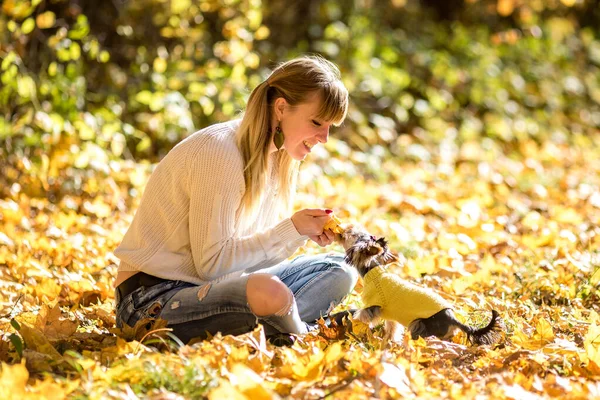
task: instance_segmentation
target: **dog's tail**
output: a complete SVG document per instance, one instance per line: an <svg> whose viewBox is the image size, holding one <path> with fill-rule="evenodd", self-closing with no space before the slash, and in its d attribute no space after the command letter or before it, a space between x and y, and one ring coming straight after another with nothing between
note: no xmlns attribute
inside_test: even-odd
<svg viewBox="0 0 600 400"><path fill-rule="evenodd" d="M462 323L456 319L451 309L445 309L428 318L417 319L410 324L409 329L414 340L419 337L436 336L442 339L448 339L453 335L455 330L459 329L466 333L469 342L480 345L485 344L493 344L499 339L499 330L502 329L502 321L497 311L492 310L492 318L488 325L479 329L468 326Z"/></svg>
<svg viewBox="0 0 600 400"><path fill-rule="evenodd" d="M472 343L480 345L488 344L494 344L497 340L499 335L498 330L501 326L501 320L498 312L492 309L492 317L487 326L478 329L463 324L456 320L455 324L460 329L467 334L468 340Z"/></svg>

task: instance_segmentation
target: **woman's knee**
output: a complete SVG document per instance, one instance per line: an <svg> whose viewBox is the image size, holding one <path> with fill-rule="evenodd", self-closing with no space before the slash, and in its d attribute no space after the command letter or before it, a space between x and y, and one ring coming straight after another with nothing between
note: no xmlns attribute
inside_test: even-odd
<svg viewBox="0 0 600 400"><path fill-rule="evenodd" d="M319 279L327 281L328 292L337 298L342 298L353 290L358 280L359 275L357 269L347 264L344 260L345 256L341 253L330 253L328 254L324 254L321 260L322 264L322 274Z"/></svg>
<svg viewBox="0 0 600 400"><path fill-rule="evenodd" d="M247 301L251 311L257 316L261 317L264 316L275 315L282 316L288 314L293 305L293 295L290 289L276 276L269 274L251 274L248 279L246 289Z"/></svg>
<svg viewBox="0 0 600 400"><path fill-rule="evenodd" d="M356 268L350 266L343 262L337 263L334 267L330 269L330 272L333 276L333 284L341 296L343 296L351 292L354 288L357 282L359 274Z"/></svg>

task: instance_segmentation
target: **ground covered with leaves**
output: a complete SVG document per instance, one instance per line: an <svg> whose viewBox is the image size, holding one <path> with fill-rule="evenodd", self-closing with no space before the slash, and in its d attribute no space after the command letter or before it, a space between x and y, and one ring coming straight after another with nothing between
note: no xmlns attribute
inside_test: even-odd
<svg viewBox="0 0 600 400"><path fill-rule="evenodd" d="M177 342L160 321L120 331L115 328L112 282L116 274L114 251L132 218L152 166L132 163L93 163L85 170L61 164L60 154L40 166L16 157L3 164L3 195L0 204L0 360L0 387L8 398L180 398L362 398L370 397L471 398L477 396L514 399L554 397L600 399L600 143L597 138L575 137L572 143L524 141L510 149L493 141L467 142L457 147L451 140L427 147L404 134L396 144L405 156L392 158L375 148L369 153L351 152L343 142L332 139L325 148L316 149L301 170L298 206L321 206L334 209L341 221L363 223L373 234L387 236L393 250L405 260L392 267L399 275L434 289L455 304L459 319L479 327L487 322L492 308L499 311L507 328L499 345L470 347L460 335L451 343L432 339L383 344L380 327L371 331L358 324L306 334L291 348L278 348L266 343L262 329L236 337L228 336L188 345ZM360 281L354 293L345 300L340 309L359 305ZM301 252L340 251L339 246L323 250L309 244ZM378 174L359 175L366 165Z"/></svg>

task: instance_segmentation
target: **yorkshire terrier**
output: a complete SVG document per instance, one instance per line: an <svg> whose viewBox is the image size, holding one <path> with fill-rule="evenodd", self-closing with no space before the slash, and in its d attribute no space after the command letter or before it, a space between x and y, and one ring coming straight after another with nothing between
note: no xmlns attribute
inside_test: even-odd
<svg viewBox="0 0 600 400"><path fill-rule="evenodd" d="M384 237L377 238L358 227L349 225L335 235L336 239L344 248L346 252L345 262L356 268L364 281L362 297L365 308L359 310L354 314L354 318L370 325L380 319L384 319L384 339L394 338L400 325L407 327L413 338L433 336L448 341L459 329L466 333L469 342L476 344L492 344L498 340L502 322L497 311L492 310L492 318L488 325L478 329L463 324L454 317L451 304L434 292L429 289L418 286L401 279L396 275L386 271L383 267L391 262L397 261L397 257L392 254Z"/></svg>

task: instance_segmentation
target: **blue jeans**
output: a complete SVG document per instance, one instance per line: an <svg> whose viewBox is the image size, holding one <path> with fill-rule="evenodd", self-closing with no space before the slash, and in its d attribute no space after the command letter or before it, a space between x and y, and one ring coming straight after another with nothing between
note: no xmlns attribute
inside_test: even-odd
<svg viewBox="0 0 600 400"><path fill-rule="evenodd" d="M117 299L116 319L118 327L122 327L124 323L132 327L140 320L146 318L160 318L166 320L176 336L185 343L194 337L206 338L208 332L212 335L218 333L236 335L250 331L255 328L258 322L264 324L266 336L280 332L299 334L307 332L306 322L313 322L342 300L353 289L358 277L357 271L344 263L342 254L322 254L314 256L302 255L274 266L243 274L237 277L206 283L200 286L182 281L167 281L148 288L141 287L122 299ZM276 276L289 287L294 295L294 303L289 313L283 316L275 315L258 317L252 313L247 303L246 292L246 284L249 276L255 273L268 273Z"/></svg>

